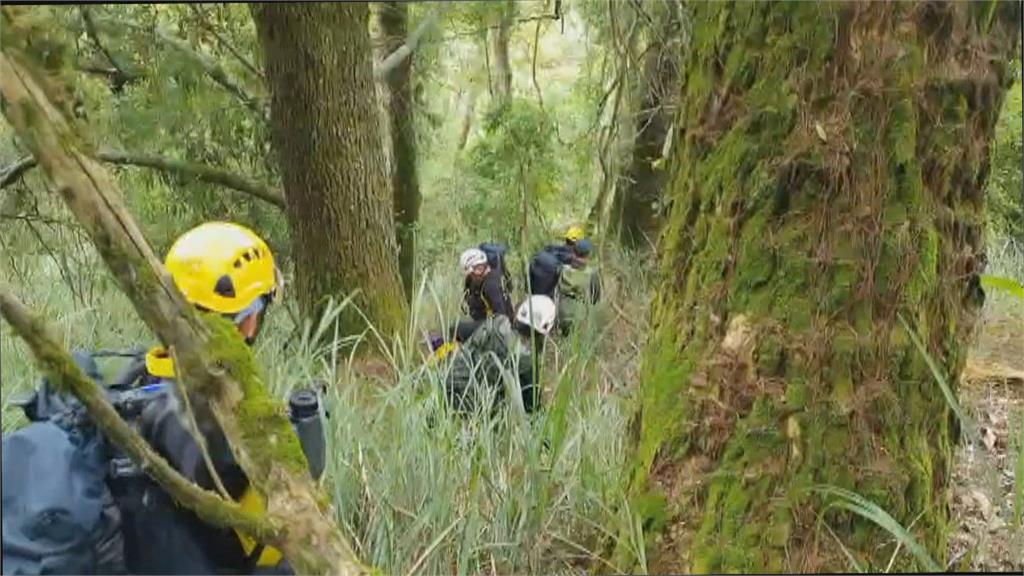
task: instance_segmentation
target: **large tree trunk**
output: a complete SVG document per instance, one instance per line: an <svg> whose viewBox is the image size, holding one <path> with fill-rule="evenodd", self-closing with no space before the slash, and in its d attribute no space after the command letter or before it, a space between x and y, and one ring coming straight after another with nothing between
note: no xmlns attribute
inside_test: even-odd
<svg viewBox="0 0 1024 576"><path fill-rule="evenodd" d="M385 76L388 90L388 114L391 138L391 179L397 238L399 249L399 267L406 297L411 299L414 288L416 226L420 212L421 198L417 173L416 142L413 114L414 110L411 85L412 54ZM387 2L381 7L380 20L386 53L396 51L406 42L408 33L408 10L405 2Z"/></svg>
<svg viewBox="0 0 1024 576"><path fill-rule="evenodd" d="M500 8L498 12L498 21L496 25L490 32L492 48L494 55L493 63L495 79L494 94L495 100L499 103L506 101L512 94L512 73L509 54L509 44L511 32L511 23L515 13L515 5L511 0L507 0Z"/></svg>
<svg viewBox="0 0 1024 576"><path fill-rule="evenodd" d="M654 241L660 225L660 213L659 204L667 177L665 166L655 167L654 163L660 159L672 121L672 111L678 92L678 48L668 43L680 39L678 21L672 9L665 3L655 3L648 6L654 13L657 29L648 29L649 40L642 73L640 99L636 119L636 132L630 162L613 200L611 228L618 233L621 243L628 248L646 247Z"/></svg>
<svg viewBox="0 0 1024 576"><path fill-rule="evenodd" d="M399 275L392 203L386 178L372 75L372 61L365 3L269 3L250 5L261 41L267 78L272 92L272 141L280 161L295 259L297 292L304 311L312 317L319 316L328 297L339 298L358 290L355 302L379 332L387 336L403 328L407 309ZM341 324L344 334L361 333L367 324L351 306L342 313Z"/></svg>
<svg viewBox="0 0 1024 576"><path fill-rule="evenodd" d="M661 241L661 281L652 312L653 329L643 362L632 495L648 530L650 571L805 571L850 569L835 540L815 519L832 499L815 487L827 483L859 493L909 527L936 562L945 559L949 478L958 428L951 408L898 317L905 318L956 385L982 295L978 280L983 259L984 185L988 171L988 147L1011 74L1008 65L1019 38L1019 3L739 3L694 3L694 43L688 55L677 123L683 127L668 192L673 205ZM833 510L822 517L862 566L883 570L893 550L893 538L861 517ZM902 551L896 566L906 569L911 557Z"/></svg>

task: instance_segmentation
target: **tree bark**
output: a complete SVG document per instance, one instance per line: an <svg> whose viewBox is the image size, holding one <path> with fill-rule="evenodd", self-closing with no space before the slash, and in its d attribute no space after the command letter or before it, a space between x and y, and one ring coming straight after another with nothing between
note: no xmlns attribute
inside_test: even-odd
<svg viewBox="0 0 1024 576"><path fill-rule="evenodd" d="M631 494L645 526L651 572L839 571L851 568L837 543L816 521L833 500L823 483L854 491L884 509L912 533L940 565L945 566L949 480L959 423L900 319L904 316L955 385L963 366L976 314L984 297L978 282L983 260L984 184L988 174L988 148L1011 73L1009 65L1019 40L1020 3L737 3L692 3L694 32L682 83L674 173L666 191L673 203L661 244L661 279L652 312L652 332L643 361ZM893 552L893 538L863 518L834 508L820 517L864 569L883 570ZM896 569L910 569L911 557L903 553Z"/></svg>
<svg viewBox="0 0 1024 576"><path fill-rule="evenodd" d="M411 84L412 59L415 55L411 53L392 67L385 77L388 94L388 115L391 137L391 182L397 243L399 247L399 267L406 298L411 300L414 289L416 228L419 216L421 201L417 170L417 157L413 102ZM408 33L408 10L405 2L388 2L381 7L380 20L386 51L393 54L404 47Z"/></svg>
<svg viewBox="0 0 1024 576"><path fill-rule="evenodd" d="M637 109L635 134L630 161L613 200L611 228L616 231L623 246L630 248L643 248L651 245L661 224L659 204L667 177L665 166L655 167L654 163L660 159L672 121L671 109L675 102L678 91L678 47L666 45L666 40L679 38L678 22L669 6L658 2L650 6L655 12L655 20L648 32L648 45L644 61Z"/></svg>
<svg viewBox="0 0 1024 576"><path fill-rule="evenodd" d="M407 308L399 275L392 202L386 177L372 74L372 61L365 3L321 3L299 4L272 3L251 5L263 51L267 77L272 93L271 137L281 166L296 267L297 296L306 315L319 318L329 297L339 298L359 290L354 299L365 318L349 305L339 317L343 335L361 334L370 322L386 339L404 328Z"/></svg>
<svg viewBox="0 0 1024 576"><path fill-rule="evenodd" d="M515 12L515 6L511 0L507 0L499 9L498 24L491 32L492 49L494 54L493 64L495 78L494 93L495 99L499 104L504 102L512 95L512 73L509 54L509 44L511 32L511 25Z"/></svg>

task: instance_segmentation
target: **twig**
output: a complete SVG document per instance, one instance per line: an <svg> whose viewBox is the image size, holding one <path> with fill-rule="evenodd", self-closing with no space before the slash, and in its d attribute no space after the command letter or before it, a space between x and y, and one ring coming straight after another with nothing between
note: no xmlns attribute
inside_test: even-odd
<svg viewBox="0 0 1024 576"><path fill-rule="evenodd" d="M0 314L31 349L40 369L61 389L70 391L86 408L91 419L108 439L130 456L180 504L194 511L206 521L219 526L236 528L261 540L270 541L277 540L282 532L282 527L269 518L244 511L239 506L195 485L171 467L164 458L157 454L141 436L124 422L106 398L97 384L89 380L53 336L50 328L40 318L29 311L4 283L0 282Z"/></svg>

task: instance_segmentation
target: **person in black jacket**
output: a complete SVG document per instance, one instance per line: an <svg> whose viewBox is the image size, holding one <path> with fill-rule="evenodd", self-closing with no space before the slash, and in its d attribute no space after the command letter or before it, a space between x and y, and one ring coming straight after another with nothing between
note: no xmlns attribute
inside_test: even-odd
<svg viewBox="0 0 1024 576"><path fill-rule="evenodd" d="M469 315L474 321L479 322L496 315L504 315L511 320L513 313L510 296L504 290L501 271L493 269L488 265L486 253L477 248L472 248L464 251L460 259L460 266L465 277L464 286L464 300Z"/></svg>

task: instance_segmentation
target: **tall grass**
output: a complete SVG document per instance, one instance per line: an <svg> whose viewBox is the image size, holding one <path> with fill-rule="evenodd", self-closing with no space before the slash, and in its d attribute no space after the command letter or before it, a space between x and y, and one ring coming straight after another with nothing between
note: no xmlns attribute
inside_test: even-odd
<svg viewBox="0 0 1024 576"><path fill-rule="evenodd" d="M550 343L544 369L545 409L530 417L508 405L496 413L457 417L444 412L443 369L425 362L424 335L457 320L461 285L454 269L446 267L424 275L407 329L399 335L380 335L371 325L361 336L340 337L334 318L351 300L337 302L318 324L293 325L292 315L273 308L255 351L275 393L284 398L290 390L318 381L328 383L328 462L323 484L333 498L339 522L362 558L388 574L574 572L591 568L620 572L603 553L601 546L616 539L622 522L631 524L624 494L625 431L633 400L628 395L643 323L607 322L615 317L609 307L597 307L572 336ZM106 270L98 264L94 276L96 299L84 308L70 302L63 287L45 263L24 257L21 276L12 279L16 291L53 323L68 347L123 348L154 343L123 296L105 278ZM4 430L21 424L20 415L6 405L13 394L35 385L37 377L30 354L4 324L2 328ZM395 379L382 385L361 377L349 352L360 338L384 343ZM616 309L644 307L634 295L645 293L644 277L636 275L632 285L606 290ZM629 543L642 556L642 535Z"/></svg>

